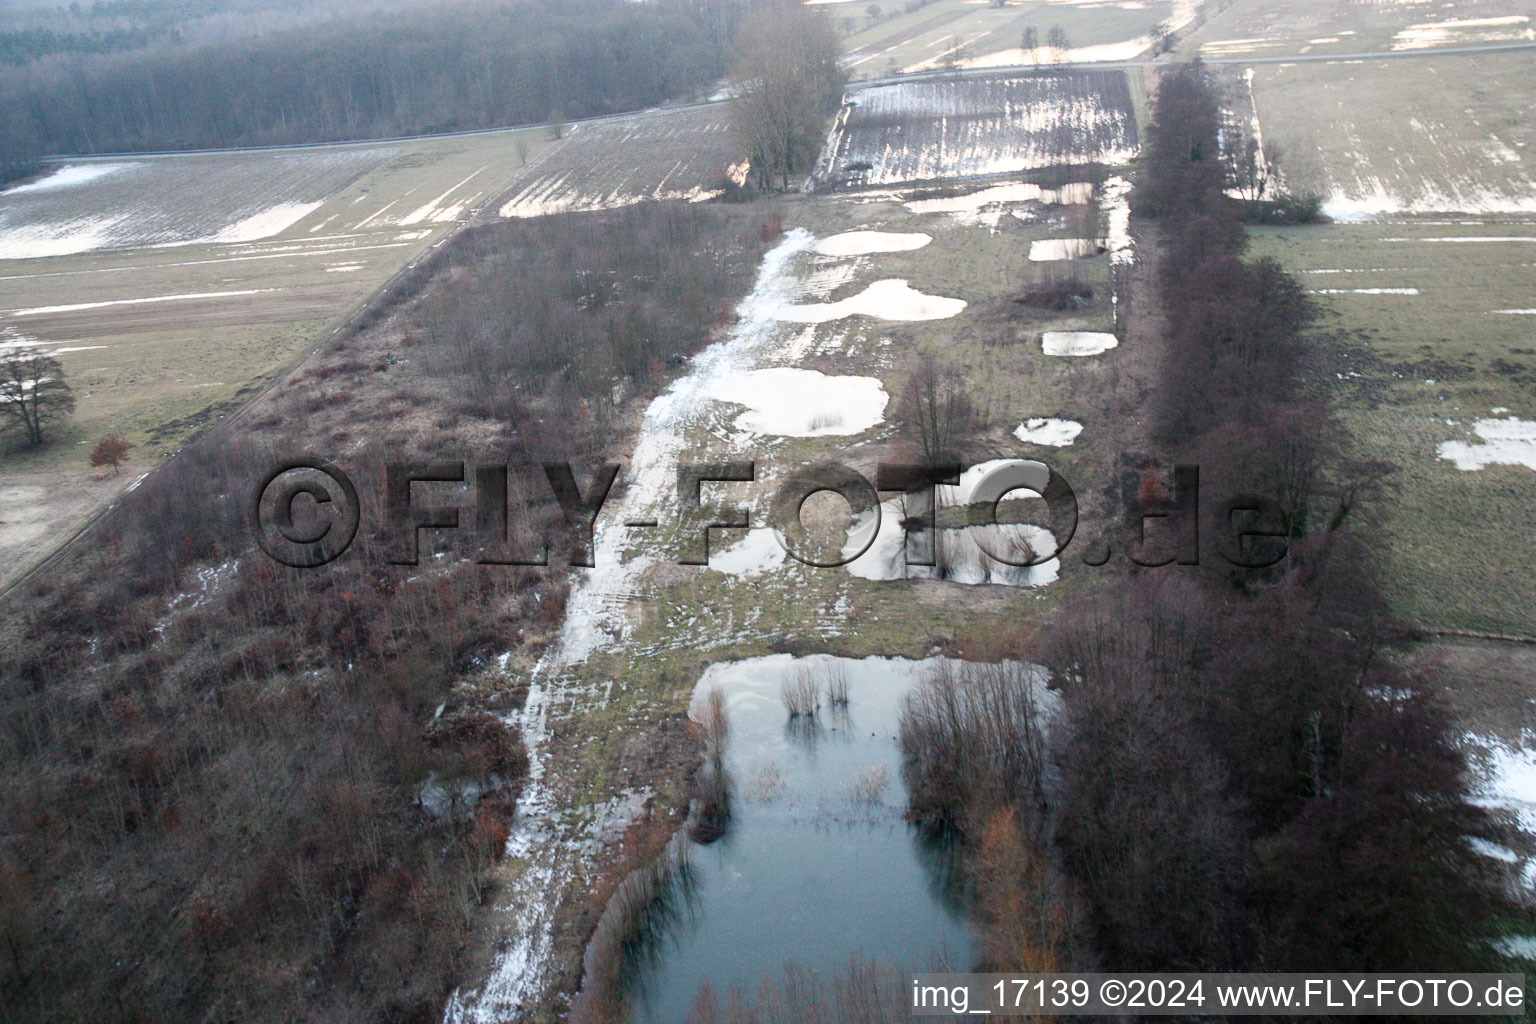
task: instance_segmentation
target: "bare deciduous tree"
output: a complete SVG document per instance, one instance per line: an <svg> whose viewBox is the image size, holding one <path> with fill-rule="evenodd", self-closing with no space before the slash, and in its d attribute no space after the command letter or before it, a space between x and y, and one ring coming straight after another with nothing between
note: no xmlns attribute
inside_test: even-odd
<svg viewBox="0 0 1536 1024"><path fill-rule="evenodd" d="M21 349L0 357L0 412L5 426L20 433L28 445L42 444L52 424L72 411L76 402L66 381L62 365L58 360L35 349Z"/></svg>
<svg viewBox="0 0 1536 1024"><path fill-rule="evenodd" d="M953 367L943 366L930 354L924 354L909 377L901 393L896 413L896 427L914 447L924 464L932 466L958 461L970 436L978 426L980 418L972 400L963 374Z"/></svg>
<svg viewBox="0 0 1536 1024"><path fill-rule="evenodd" d="M736 55L732 78L731 119L733 130L748 151L759 187L788 188L792 178L811 169L819 152L827 119L838 103L846 77L840 65L840 48L827 17L797 4L767 5L745 18L736 40Z"/></svg>

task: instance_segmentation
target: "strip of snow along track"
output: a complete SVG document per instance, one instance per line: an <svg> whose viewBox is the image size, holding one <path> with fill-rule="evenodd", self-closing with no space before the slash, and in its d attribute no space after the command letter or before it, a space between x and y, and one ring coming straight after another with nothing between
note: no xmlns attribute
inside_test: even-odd
<svg viewBox="0 0 1536 1024"><path fill-rule="evenodd" d="M572 586L561 634L531 675L529 694L519 720L529 757L528 777L506 853L509 862L522 869L508 877L497 901L504 915L497 924L495 963L481 987L455 991L446 1009L446 1024L495 1024L520 1018L524 1007L544 991L550 976L555 911L584 854L596 846L600 826L611 814L602 808L560 809L554 784L546 775L550 710L580 701L601 702L602 694L578 688L572 670L596 652L623 640L629 627L625 607L654 557L632 550L624 523L675 519L676 464L684 454L688 427L716 410L723 382L740 381L784 358L793 331L783 326L783 315L804 287L793 272L796 261L813 249L814 237L796 228L764 256L752 291L737 307L737 322L728 336L692 359L689 372L648 405L625 476L628 486L605 506L594 540L594 563ZM769 570L784 557L772 532L755 530L716 559L718 569L733 568L748 576ZM731 440L745 444L753 435L743 434ZM765 421L759 427L785 425Z"/></svg>

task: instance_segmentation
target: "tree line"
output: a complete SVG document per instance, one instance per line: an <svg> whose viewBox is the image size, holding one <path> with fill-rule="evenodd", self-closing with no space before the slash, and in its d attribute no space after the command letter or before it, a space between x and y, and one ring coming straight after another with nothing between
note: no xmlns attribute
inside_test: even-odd
<svg viewBox="0 0 1536 1024"><path fill-rule="evenodd" d="M847 76L841 64L841 48L828 17L799 4L779 2L764 4L745 17L734 41L731 77L731 126L749 155L756 184L761 188L788 189L793 181L813 168L826 134L829 118L839 105Z"/></svg>
<svg viewBox="0 0 1536 1024"><path fill-rule="evenodd" d="M1145 237L1158 239L1155 297L1166 324L1154 411L1162 458L1125 459L1111 490L1137 510L1113 543L1141 560L1061 610L1035 635L996 637L994 656L1025 657L1050 669L1052 693L1027 673L993 665L936 673L909 699L901 729L913 818L963 835L987 969L1374 971L1493 969L1501 959L1489 945L1511 903L1509 877L1477 844L1530 845L1511 821L1470 801L1474 781L1435 668L1408 670L1402 657L1415 632L1394 618L1377 584L1370 549L1373 505L1389 492L1389 468L1347 457L1342 424L1313 387L1307 368L1317 311L1303 289L1272 259L1244 259L1245 237L1220 146L1220 106L1211 76L1198 62L1163 70L1133 204ZM1199 465L1202 492L1243 498L1207 511L1206 537L1237 525L1253 534L1234 553L1254 567L1234 570L1210 550L1199 569L1148 568L1179 557L1192 514L1192 477L1168 472L1174 462Z"/></svg>
<svg viewBox="0 0 1536 1024"><path fill-rule="evenodd" d="M392 11L192 47L166 42L117 53L56 55L0 69L0 163L17 167L37 155L304 143L522 124L627 111L695 95L726 72L729 43L743 0L663 0L639 5L622 0L575 0L557 5L516 0L504 3Z"/></svg>

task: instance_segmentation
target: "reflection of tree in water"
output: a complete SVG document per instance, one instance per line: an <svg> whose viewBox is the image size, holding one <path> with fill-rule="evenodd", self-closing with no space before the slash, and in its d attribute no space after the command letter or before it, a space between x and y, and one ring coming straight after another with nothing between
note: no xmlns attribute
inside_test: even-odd
<svg viewBox="0 0 1536 1024"><path fill-rule="evenodd" d="M974 889L965 865L965 845L959 831L942 826L916 826L911 829L914 852L926 876L929 892L952 919L961 920L965 918L973 901Z"/></svg>
<svg viewBox="0 0 1536 1024"><path fill-rule="evenodd" d="M793 716L785 722L785 735L789 742L801 751L813 766L816 761L816 752L826 733L816 713Z"/></svg>
<svg viewBox="0 0 1536 1024"><path fill-rule="evenodd" d="M636 1000L645 1003L659 973L657 969L666 955L680 946L698 924L701 907L701 884L699 874L689 861L685 844L675 844L660 858L666 865L637 873L646 876L643 890L634 894L642 902L632 915L630 932L620 940L621 961L620 984Z"/></svg>

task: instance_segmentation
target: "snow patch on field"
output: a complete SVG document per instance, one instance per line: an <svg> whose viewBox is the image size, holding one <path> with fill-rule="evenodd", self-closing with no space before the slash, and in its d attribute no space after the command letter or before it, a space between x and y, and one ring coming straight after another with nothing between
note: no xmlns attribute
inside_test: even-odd
<svg viewBox="0 0 1536 1024"><path fill-rule="evenodd" d="M743 539L718 553L711 552L709 563L710 568L726 574L748 578L767 574L785 563L787 553L771 527L762 527L749 530Z"/></svg>
<svg viewBox="0 0 1536 1024"><path fill-rule="evenodd" d="M1422 294L1417 287L1387 287L1385 288L1373 288L1311 289L1314 294L1334 295L1347 294L1372 295L1392 295L1415 296Z"/></svg>
<svg viewBox="0 0 1536 1024"><path fill-rule="evenodd" d="M1445 189L1420 181L1418 193L1410 196L1391 190L1379 179L1364 173L1351 183L1335 182L1331 187L1331 195L1323 204L1323 212L1335 221L1351 223L1392 215L1455 212L1480 215L1526 213L1536 213L1536 197L1526 194L1498 193L1474 182L1450 183Z"/></svg>
<svg viewBox="0 0 1536 1024"><path fill-rule="evenodd" d="M932 240L929 234L916 232L850 231L825 238L816 242L812 249L819 254L834 257L843 257L909 251L928 245Z"/></svg>
<svg viewBox="0 0 1536 1024"><path fill-rule="evenodd" d="M1060 189L1046 189L1031 183L1016 183L993 186L954 196L909 199L902 204L910 212L916 214L946 214L959 223L996 229L1006 208L1012 204L1034 202L1052 205L1087 203L1093 198L1092 183L1068 183Z"/></svg>
<svg viewBox="0 0 1536 1024"><path fill-rule="evenodd" d="M83 186L138 165L134 163L92 163L90 164L64 165L37 180L0 191L0 195L10 196Z"/></svg>
<svg viewBox="0 0 1536 1024"><path fill-rule="evenodd" d="M1536 421L1508 417L1504 419L1479 419L1472 427L1482 443L1451 441L1441 443L1437 450L1439 457L1453 462L1459 470L1468 471L1480 470L1490 465L1517 465L1536 470Z"/></svg>
<svg viewBox="0 0 1536 1024"><path fill-rule="evenodd" d="M1101 250L1101 243L1095 239L1069 238L1071 239L1038 239L1031 242L1029 259L1036 262L1074 260L1088 257L1098 254Z"/></svg>
<svg viewBox="0 0 1536 1024"><path fill-rule="evenodd" d="M255 242L286 231L325 200L399 152L394 146L360 146L322 150L188 155L124 163L70 165L42 180L0 193L0 258L33 258L129 247Z"/></svg>
<svg viewBox="0 0 1536 1024"><path fill-rule="evenodd" d="M1118 72L1065 72L1058 74L920 80L875 86L850 93L832 129L819 179L857 185L888 185L1007 174L1069 163L1126 164L1137 154L1139 138L1126 77Z"/></svg>
<svg viewBox="0 0 1536 1024"><path fill-rule="evenodd" d="M116 217L84 218L60 222L30 225L4 229L4 218L0 218L0 259L31 259L75 254L103 248L110 244L114 228L126 219L126 214Z"/></svg>
<svg viewBox="0 0 1536 1024"><path fill-rule="evenodd" d="M1049 418L1033 418L1027 420L1014 430L1014 436L1025 442L1054 447L1063 447L1070 446L1084 429L1080 423L1068 420Z"/></svg>
<svg viewBox="0 0 1536 1024"><path fill-rule="evenodd" d="M1536 30L1516 27L1529 25L1530 17L1523 15L1508 16L1453 20L1410 25L1397 33L1391 45L1392 50L1417 49L1448 45L1463 45L1495 42L1536 40Z"/></svg>
<svg viewBox="0 0 1536 1024"><path fill-rule="evenodd" d="M119 300L110 300L8 310L11 315L18 317L79 311L118 306L127 306L203 299L245 296L276 290L268 288L179 294Z"/></svg>
<svg viewBox="0 0 1536 1024"><path fill-rule="evenodd" d="M801 323L823 323L857 315L862 315L889 321L922 321L951 318L961 312L967 305L965 300L925 294L910 287L905 279L887 279L872 283L858 294L835 302L783 306L773 314L779 320Z"/></svg>
<svg viewBox="0 0 1536 1024"><path fill-rule="evenodd" d="M746 411L733 422L737 430L747 434L808 437L858 434L881 423L888 398L879 378L856 376L828 376L817 371L790 367L776 367L743 372L714 382L709 389L710 398L746 407Z"/></svg>
<svg viewBox="0 0 1536 1024"><path fill-rule="evenodd" d="M1475 804L1504 811L1513 815L1520 828L1528 833L1536 834L1536 748L1530 745L1536 738L1529 733L1524 733L1518 746L1507 744L1496 737L1468 733L1464 738L1464 745L1474 768L1480 769L1481 783L1475 791Z"/></svg>
<svg viewBox="0 0 1536 1024"><path fill-rule="evenodd" d="M1140 56L1152 46L1153 41L1150 36L1142 36L1117 42L1065 49L1058 51L1044 48L1035 55L1020 48L1006 49L970 58L961 58L954 63L961 68L997 68L1032 64L1039 55L1049 53L1048 58L1040 63L1086 64L1091 63L1128 61ZM904 69L908 72L926 70L942 62L942 58L934 58Z"/></svg>
<svg viewBox="0 0 1536 1024"><path fill-rule="evenodd" d="M244 218L201 241L217 243L236 243L257 241L278 235L321 206L321 201L304 203L294 202L280 203Z"/></svg>
<svg viewBox="0 0 1536 1024"><path fill-rule="evenodd" d="M1045 355L1068 357L1079 357L1096 355L1117 347L1119 342L1115 335L1101 332L1045 332L1042 337L1042 349Z"/></svg>
<svg viewBox="0 0 1536 1024"><path fill-rule="evenodd" d="M447 198L485 170L483 166L438 196L409 213L398 222L400 226L410 226L425 222L439 223L454 220L468 203L464 202L445 205Z"/></svg>

